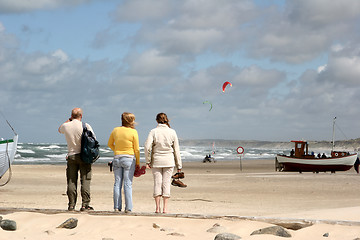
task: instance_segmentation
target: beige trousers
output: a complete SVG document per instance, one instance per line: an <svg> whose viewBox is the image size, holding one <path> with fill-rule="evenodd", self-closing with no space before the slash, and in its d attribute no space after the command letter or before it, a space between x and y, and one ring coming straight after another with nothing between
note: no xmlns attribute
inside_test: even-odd
<svg viewBox="0 0 360 240"><path fill-rule="evenodd" d="M170 197L171 178L173 173L174 167L167 167L163 168L152 168L153 177L154 181L154 188L153 197L161 196L166 197Z"/></svg>

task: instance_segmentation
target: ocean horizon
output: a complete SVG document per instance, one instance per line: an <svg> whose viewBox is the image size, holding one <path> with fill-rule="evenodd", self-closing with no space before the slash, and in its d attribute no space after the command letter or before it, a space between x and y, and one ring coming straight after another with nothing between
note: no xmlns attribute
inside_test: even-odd
<svg viewBox="0 0 360 240"><path fill-rule="evenodd" d="M293 143L257 141L214 140L180 140L180 151L183 162L202 162L206 155L210 154L217 162L226 161L239 161L241 155L241 160L265 159L274 160L277 154L289 154L293 147ZM19 143L13 164L17 165L34 164L66 164L67 146L65 143ZM105 145L100 145L100 159L94 164L106 164L113 159L113 151ZM320 153L324 153L330 156L331 148L328 143L323 143L322 145L314 144L316 148L311 148L311 144L309 151L314 151L315 154ZM145 162L143 146L140 146L140 162L143 163ZM240 155L237 150L240 146L244 148L244 152Z"/></svg>

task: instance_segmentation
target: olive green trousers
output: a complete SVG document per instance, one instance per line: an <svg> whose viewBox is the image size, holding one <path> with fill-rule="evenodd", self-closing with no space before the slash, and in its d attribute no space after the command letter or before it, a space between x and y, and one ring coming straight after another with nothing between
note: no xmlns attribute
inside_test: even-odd
<svg viewBox="0 0 360 240"><path fill-rule="evenodd" d="M77 190L79 171L80 173L80 179L81 189L80 189L82 200L82 207L89 206L91 198L90 197L90 186L92 173L91 168L91 164L86 163L81 160L80 154L76 154L67 157L67 170L66 168L67 185L68 207L75 207L77 200Z"/></svg>

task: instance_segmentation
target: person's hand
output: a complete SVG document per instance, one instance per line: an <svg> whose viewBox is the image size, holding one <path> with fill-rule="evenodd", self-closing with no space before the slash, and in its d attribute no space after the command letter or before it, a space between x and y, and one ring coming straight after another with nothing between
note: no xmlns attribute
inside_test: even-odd
<svg viewBox="0 0 360 240"><path fill-rule="evenodd" d="M183 169L177 169L177 171L179 174L182 170Z"/></svg>
<svg viewBox="0 0 360 240"><path fill-rule="evenodd" d="M149 169L151 168L150 164L146 164L146 168Z"/></svg>

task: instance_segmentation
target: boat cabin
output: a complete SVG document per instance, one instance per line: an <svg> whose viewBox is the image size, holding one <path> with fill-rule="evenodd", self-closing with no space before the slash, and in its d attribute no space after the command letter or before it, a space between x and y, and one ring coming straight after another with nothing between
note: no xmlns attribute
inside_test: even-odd
<svg viewBox="0 0 360 240"><path fill-rule="evenodd" d="M315 158L315 156L311 154L308 153L308 143L305 141L290 141L295 143L295 148L294 152L292 149L290 156L292 157L299 158ZM349 152L337 151L331 151L331 156L332 158L336 158L348 156L351 154Z"/></svg>
<svg viewBox="0 0 360 240"><path fill-rule="evenodd" d="M291 153L291 157L300 158L315 158L315 156L310 154L308 154L308 143L305 141L290 141L295 143L295 148L294 152L292 149Z"/></svg>

